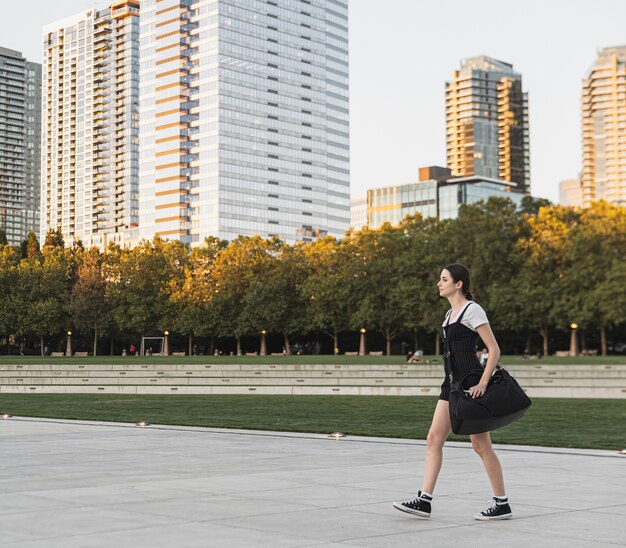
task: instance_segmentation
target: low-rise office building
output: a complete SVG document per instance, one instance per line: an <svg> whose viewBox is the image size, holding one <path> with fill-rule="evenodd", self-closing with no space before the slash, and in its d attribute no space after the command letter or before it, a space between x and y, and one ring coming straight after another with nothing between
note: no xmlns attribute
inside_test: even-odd
<svg viewBox="0 0 626 548"><path fill-rule="evenodd" d="M520 205L522 200L528 193L519 189L516 183L480 176L452 177L450 169L436 166L420 168L418 182L368 189L367 200L367 223L370 228L376 228L387 222L393 225L400 223L406 216L418 213L425 217L435 217L441 219L457 218L460 206L487 200L492 197L502 197L511 199L516 205Z"/></svg>

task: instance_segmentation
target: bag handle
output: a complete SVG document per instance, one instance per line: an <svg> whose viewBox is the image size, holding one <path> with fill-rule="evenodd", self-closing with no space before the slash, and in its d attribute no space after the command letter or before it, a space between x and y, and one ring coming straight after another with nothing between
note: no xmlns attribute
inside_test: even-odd
<svg viewBox="0 0 626 548"><path fill-rule="evenodd" d="M458 383L462 384L465 379L470 376L474 375L482 377L483 372L484 374L484 369L479 369L475 368L466 372L466 373L459 378ZM495 377L496 373L500 373L504 371L502 365L499 361L496 368L492 374L489 381L491 383L496 383L501 380L501 376Z"/></svg>

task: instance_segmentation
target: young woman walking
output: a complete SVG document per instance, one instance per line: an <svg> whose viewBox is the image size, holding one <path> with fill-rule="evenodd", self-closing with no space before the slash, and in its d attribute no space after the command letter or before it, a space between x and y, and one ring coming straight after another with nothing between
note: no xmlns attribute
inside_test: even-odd
<svg viewBox="0 0 626 548"><path fill-rule="evenodd" d="M443 459L443 446L451 430L448 401L452 376L458 378L468 371L482 367L475 351L479 335L488 350L488 358L480 381L468 390L473 399L482 397L487 389L489 380L496 368L500 357L500 351L483 308L472 300L470 289L470 274L467 268L460 264L450 264L443 269L438 283L439 295L448 299L451 306L441 327L441 334L448 350L444 355L445 378L427 437L427 447L423 483L415 498L402 502L392 503L396 509L424 518L430 518L433 494ZM492 446L489 432L470 435L472 447L482 460L493 491L493 499L487 509L474 515L476 520L496 520L512 518L512 512L506 495L501 464Z"/></svg>

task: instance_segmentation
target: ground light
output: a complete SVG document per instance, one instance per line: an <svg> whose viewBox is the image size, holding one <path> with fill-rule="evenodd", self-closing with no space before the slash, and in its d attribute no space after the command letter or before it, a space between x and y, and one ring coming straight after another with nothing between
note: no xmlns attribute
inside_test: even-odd
<svg viewBox="0 0 626 548"><path fill-rule="evenodd" d="M3 420L7 420L11 418L12 416L12 415L5 413L1 415L0 414L0 419Z"/></svg>
<svg viewBox="0 0 626 548"><path fill-rule="evenodd" d="M334 432L330 434L329 433L328 437L333 439L338 440L347 436L344 434L340 432Z"/></svg>
<svg viewBox="0 0 626 548"><path fill-rule="evenodd" d="M622 449L619 453L621 455L626 455L626 449Z"/></svg>
<svg viewBox="0 0 626 548"><path fill-rule="evenodd" d="M142 420L143 421L139 421L136 425L136 427L141 427L139 428L148 427L150 426L150 423L147 422Z"/></svg>

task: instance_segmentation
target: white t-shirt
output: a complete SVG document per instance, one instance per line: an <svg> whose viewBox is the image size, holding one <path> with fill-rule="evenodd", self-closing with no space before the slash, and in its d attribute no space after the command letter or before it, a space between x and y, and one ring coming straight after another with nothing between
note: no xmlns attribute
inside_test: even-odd
<svg viewBox="0 0 626 548"><path fill-rule="evenodd" d="M488 318L483 308L478 304L473 301L470 301L471 304L466 305L467 307L462 319L461 323L474 331L481 325L488 323ZM446 314L442 326L447 325L448 318L451 313L450 309ZM456 322L463 309L454 317L450 319L450 323Z"/></svg>

